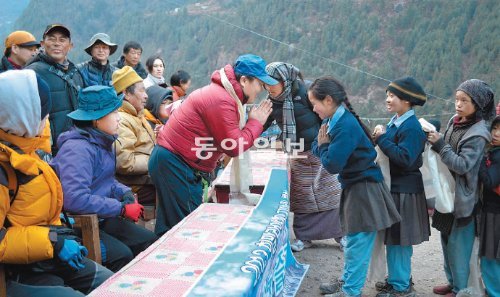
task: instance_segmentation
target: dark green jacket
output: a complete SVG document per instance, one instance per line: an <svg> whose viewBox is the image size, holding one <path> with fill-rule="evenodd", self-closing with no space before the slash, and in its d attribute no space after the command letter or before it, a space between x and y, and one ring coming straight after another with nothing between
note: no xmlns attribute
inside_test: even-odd
<svg viewBox="0 0 500 297"><path fill-rule="evenodd" d="M16 68L8 61L8 60L6 56L3 56L0 62L0 73L7 71L8 70L12 70Z"/></svg>
<svg viewBox="0 0 500 297"><path fill-rule="evenodd" d="M57 152L57 137L62 133L69 130L73 124L72 120L66 115L75 110L77 106L78 91L84 84L81 75L74 64L70 62L67 70L64 70L60 65L56 63L49 57L43 53L39 53L34 59L29 62L25 69L32 69L46 81L49 86L52 100L52 108L49 114L52 142L52 154L55 156Z"/></svg>
<svg viewBox="0 0 500 297"><path fill-rule="evenodd" d="M133 68L140 77L144 79L146 78L148 74L147 72L140 62ZM112 66L117 67L115 68L120 69L124 67L125 65L125 60L124 56L121 56Z"/></svg>
<svg viewBox="0 0 500 297"><path fill-rule="evenodd" d="M292 90L292 94L294 106L294 113L296 125L296 129L297 143L301 137L304 141L304 151L308 151L311 149L311 145L318 133L322 121L312 109L312 106L308 99L306 86L303 82L299 81L297 88ZM272 112L268 119L267 123L263 126L266 130L271 124L273 120L276 120L278 126L283 130L283 102L272 100L273 106Z"/></svg>

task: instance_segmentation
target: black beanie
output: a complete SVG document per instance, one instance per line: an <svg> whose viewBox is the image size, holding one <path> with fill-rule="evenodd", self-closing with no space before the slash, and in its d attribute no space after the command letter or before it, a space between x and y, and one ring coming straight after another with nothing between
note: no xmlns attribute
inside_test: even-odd
<svg viewBox="0 0 500 297"><path fill-rule="evenodd" d="M423 106L425 104L427 96L422 87L413 77L404 77L395 80L389 84L386 90L391 92L401 99L409 102L415 105Z"/></svg>
<svg viewBox="0 0 500 297"><path fill-rule="evenodd" d="M159 108L163 101L168 100L173 100L172 93L171 89L164 88L157 85L152 85L154 86L151 86L146 90L148 97L145 107L148 110L158 119L159 119Z"/></svg>
<svg viewBox="0 0 500 297"><path fill-rule="evenodd" d="M50 89L47 83L37 74L36 77L37 79L38 91L40 99L41 107L41 119L43 119L50 111L52 107L52 102L51 98Z"/></svg>

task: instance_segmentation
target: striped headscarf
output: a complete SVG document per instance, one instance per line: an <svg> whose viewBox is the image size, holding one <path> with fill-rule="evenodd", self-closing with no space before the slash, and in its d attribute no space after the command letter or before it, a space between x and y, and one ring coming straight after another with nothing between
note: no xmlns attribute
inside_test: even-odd
<svg viewBox="0 0 500 297"><path fill-rule="evenodd" d="M279 81L284 83L284 91L276 97L269 95L269 99L273 102L283 104L283 125L282 129L283 137L283 141L288 140L292 146L285 145L284 148L288 153L287 149L294 146L292 145L297 142L296 135L296 124L294 114L294 107L292 89L293 84L299 77L300 70L292 64L281 62L274 62L266 65L266 71L270 76Z"/></svg>

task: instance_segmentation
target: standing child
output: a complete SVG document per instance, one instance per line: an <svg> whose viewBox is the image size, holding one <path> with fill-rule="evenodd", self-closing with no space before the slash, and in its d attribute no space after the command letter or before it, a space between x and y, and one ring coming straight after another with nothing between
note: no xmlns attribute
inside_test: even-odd
<svg viewBox="0 0 500 297"><path fill-rule="evenodd" d="M426 101L426 94L418 82L413 77L403 77L390 83L386 90L387 94L386 102L388 111L397 113L387 125L387 131L381 126L376 127L373 135L374 139L384 154L389 158L391 178L391 195L402 218L401 223L396 223L386 230L385 241L387 254L388 277L385 283L378 285L376 289L383 291L376 296L381 297L406 296L415 296L411 284L411 259L413 251L412 246L429 240L430 228L422 177L419 169L423 164L422 155L425 146L426 138L421 126L416 117L413 109L414 105L422 106Z"/></svg>
<svg viewBox="0 0 500 297"><path fill-rule="evenodd" d="M345 261L343 275L340 281L327 284L321 284L320 289L322 294L330 294L334 297L351 296L361 296L377 231L382 230L389 227L401 219L388 189L384 182L380 168L375 164L376 152L370 140L370 134L352 108L342 85L335 78L326 76L316 79L309 88L308 95L313 107L313 111L328 123L321 125L317 138L312 145L312 149L315 155L319 157L326 170L332 174L338 174L342 187L340 206L340 219L343 230L346 234L346 245L344 249Z"/></svg>
<svg viewBox="0 0 500 297"><path fill-rule="evenodd" d="M455 179L455 191L454 212L445 214L435 211L432 226L441 232L441 240L444 258L444 269L449 284L433 287L433 293L441 295L455 296L462 289L467 287L469 275L469 265L475 234L474 210L479 197L479 178L478 173L485 145L490 141L490 135L486 124L494 115L494 103L492 89L483 81L476 79L471 79L460 84L456 91L455 100L456 115L452 117L442 138L438 132L430 132L428 138L433 150L439 153L443 163L448 167Z"/></svg>
<svg viewBox="0 0 500 297"><path fill-rule="evenodd" d="M480 246L481 272L488 296L500 296L500 285L499 281L500 271L500 112L497 110L497 116L493 121L491 127L491 137L492 135L491 147L487 153L481 165L479 172L479 177L483 185L483 204L481 212L480 231Z"/></svg>

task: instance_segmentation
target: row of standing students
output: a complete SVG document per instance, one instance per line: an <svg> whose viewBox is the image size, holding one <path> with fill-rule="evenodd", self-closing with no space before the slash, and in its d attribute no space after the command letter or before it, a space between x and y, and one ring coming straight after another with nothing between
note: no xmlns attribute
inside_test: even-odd
<svg viewBox="0 0 500 297"><path fill-rule="evenodd" d="M343 274L340 279L320 286L321 293L331 296L361 296L377 231L385 230L385 242L387 254L388 276L385 282L377 284L378 297L416 296L412 286L411 269L412 246L429 239L430 229L422 177L419 169L422 165L422 155L426 140L432 144L432 149L437 152L456 180L455 199L455 212L448 214L437 213L432 223L441 233L445 272L449 284L432 289L438 294L453 296L466 287L469 274L469 265L475 234L475 219L479 209L480 186L479 177L483 180L485 195L482 206L480 229L480 251L482 275L488 296L500 296L497 279L500 274L498 204L498 188L499 182L497 149L493 148L483 162L484 149L491 140L488 125L494 117L494 93L485 82L474 79L465 81L457 88L455 104L456 114L451 120L443 136L436 132L431 132L426 136L415 116L413 105L424 105L427 97L422 87L411 76L392 81L387 88L387 109L396 114L385 128L377 126L373 134L366 128L354 111L341 84L334 77L321 77L314 81L307 92L314 110L324 121L312 146L313 151L320 159L324 167L332 174L338 174L342 187L340 210L341 224L346 235L345 260ZM376 154L372 139L389 158L391 175L391 189L385 185L380 169L375 163ZM498 145L498 116L491 127L494 136L493 147Z"/></svg>

